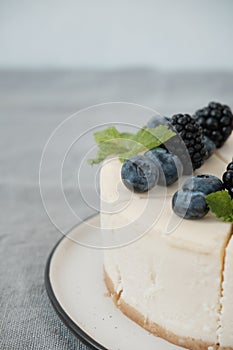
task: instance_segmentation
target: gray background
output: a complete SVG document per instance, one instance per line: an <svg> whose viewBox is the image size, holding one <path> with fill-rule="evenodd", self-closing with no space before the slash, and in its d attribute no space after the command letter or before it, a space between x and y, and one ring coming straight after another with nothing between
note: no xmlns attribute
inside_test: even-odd
<svg viewBox="0 0 233 350"><path fill-rule="evenodd" d="M156 109L166 115L178 112L192 112L214 99L227 103L233 108L233 73L161 73L154 70L140 69L136 70L101 71L49 72L0 72L0 114L1 118L0 139L1 152L0 157L1 170L0 175L0 281L0 349L8 350L55 349L86 349L66 328L58 318L49 301L45 291L43 277L47 256L61 235L50 222L44 211L39 192L38 179L39 163L44 144L55 127L68 116L81 108L102 102L123 100L142 104ZM48 184L52 194L56 192L52 184L52 179L48 178ZM59 206L54 200L54 211L62 216Z"/></svg>
<svg viewBox="0 0 233 350"><path fill-rule="evenodd" d="M6 1L0 0L0 67L45 68L49 67L66 68L94 67L109 68L148 66L165 69L206 69L233 69L233 47L232 43L233 25L232 17L233 11L233 0L117 0L84 0L42 0L38 1L24 0L16 0Z"/></svg>

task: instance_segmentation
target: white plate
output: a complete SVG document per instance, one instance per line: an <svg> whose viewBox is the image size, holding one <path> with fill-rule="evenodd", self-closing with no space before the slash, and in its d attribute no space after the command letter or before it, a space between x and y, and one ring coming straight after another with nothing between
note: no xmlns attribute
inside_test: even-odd
<svg viewBox="0 0 233 350"><path fill-rule="evenodd" d="M111 298L106 296L106 287L103 280L103 250L88 248L79 245L70 239L81 233L86 235L93 234L94 227L81 224L69 233L69 235L60 240L51 253L47 263L45 274L45 282L47 291L51 301L55 309L63 321L76 335L87 343L93 349L127 350L131 349L138 350L144 349L151 350L175 350L182 349L150 334L125 316L116 308ZM95 227L99 219L99 215L87 220Z"/></svg>

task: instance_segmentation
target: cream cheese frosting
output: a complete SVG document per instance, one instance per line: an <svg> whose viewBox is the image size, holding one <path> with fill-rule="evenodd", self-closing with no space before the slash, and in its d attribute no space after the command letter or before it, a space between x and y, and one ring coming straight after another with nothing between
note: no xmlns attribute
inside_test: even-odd
<svg viewBox="0 0 233 350"><path fill-rule="evenodd" d="M124 241L130 243L124 247L106 250L104 254L104 268L107 275L111 280L115 291L118 295L118 304L124 303L129 305L142 315L145 322L152 322L183 339L191 338L202 343L206 350L209 346L215 346L219 341L222 346L233 347L233 338L231 334L233 327L233 298L230 293L233 289L233 241L228 245L232 232L232 225L218 220L211 214L200 220L182 220L173 213L171 205L171 198L175 191L181 187L185 178L180 179L177 183L167 188L158 186L145 194L138 194L130 192L122 183L120 174L121 164L118 159L106 161L102 167L100 179L101 195L101 225L103 229L110 229L111 234L118 238L120 243ZM221 178L227 164L231 160L232 146L227 146L225 153L216 153L194 174L213 174ZM228 143L233 146L233 136ZM224 266L224 280L222 284ZM182 345L182 341L176 344Z"/></svg>

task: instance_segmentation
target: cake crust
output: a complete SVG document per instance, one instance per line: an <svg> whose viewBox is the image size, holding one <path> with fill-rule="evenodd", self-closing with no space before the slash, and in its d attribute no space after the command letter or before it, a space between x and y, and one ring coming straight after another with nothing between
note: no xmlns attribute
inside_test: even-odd
<svg viewBox="0 0 233 350"><path fill-rule="evenodd" d="M134 308L119 297L121 293L117 293L114 288L114 285L111 279L107 273L104 268L104 277L105 283L110 294L113 300L116 305L126 316L145 329L151 333L156 336L164 339L175 345L176 345L192 350L233 350L233 347L219 347L219 345L215 345L205 342L201 340L197 340L189 337L181 337L167 330L156 323L145 320L144 316L140 313Z"/></svg>

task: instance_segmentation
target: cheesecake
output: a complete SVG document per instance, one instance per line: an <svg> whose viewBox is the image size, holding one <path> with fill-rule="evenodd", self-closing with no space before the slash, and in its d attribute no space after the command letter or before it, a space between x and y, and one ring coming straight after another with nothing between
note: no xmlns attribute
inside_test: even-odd
<svg viewBox="0 0 233 350"><path fill-rule="evenodd" d="M115 248L104 250L104 273L106 285L117 307L128 317L153 334L181 347L194 350L205 349L233 349L233 249L232 226L231 222L223 222L210 213L200 220L185 220L178 217L172 209L172 197L185 181L187 177L182 177L170 187L156 186L146 193L133 193L122 183L121 172L122 164L116 156L103 162L100 175L101 209L101 227ZM199 169L195 170L195 175L202 174L211 174L221 178L228 163L232 160L233 136L231 136L222 148L218 149Z"/></svg>

